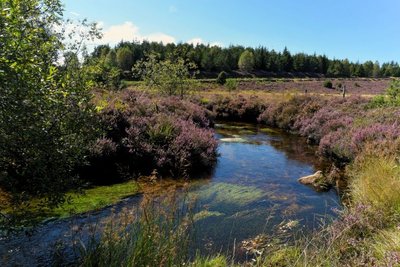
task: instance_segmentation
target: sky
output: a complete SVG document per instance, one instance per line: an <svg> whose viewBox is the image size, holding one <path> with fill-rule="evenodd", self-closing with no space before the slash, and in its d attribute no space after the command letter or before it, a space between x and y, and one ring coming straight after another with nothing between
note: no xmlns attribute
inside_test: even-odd
<svg viewBox="0 0 400 267"><path fill-rule="evenodd" d="M230 45L239 45L255 47L262 46L280 51L286 46L293 53L299 52L324 54L331 58L348 59L362 62L369 60L382 62L393 61L400 61L400 22L399 18L400 0L207 0L63 0L65 7L65 16L74 19L87 19L93 22L98 22L104 35L103 39L95 44L106 43L114 45L121 41L145 40L180 43L178 42L201 43L226 47Z"/></svg>

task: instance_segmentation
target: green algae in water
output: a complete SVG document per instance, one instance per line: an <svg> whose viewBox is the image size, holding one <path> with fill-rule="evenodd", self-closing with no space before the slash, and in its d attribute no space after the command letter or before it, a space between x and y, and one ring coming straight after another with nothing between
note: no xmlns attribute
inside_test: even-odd
<svg viewBox="0 0 400 267"><path fill-rule="evenodd" d="M199 190L195 193L199 200L206 200L210 202L209 205L212 207L216 207L221 210L227 209L228 210L236 208L243 207L265 196L265 192L253 186L244 186L226 183L216 183Z"/></svg>
<svg viewBox="0 0 400 267"><path fill-rule="evenodd" d="M256 134L256 132L251 130L241 130L240 132L239 130L239 135L251 135Z"/></svg>
<svg viewBox="0 0 400 267"><path fill-rule="evenodd" d="M210 217L218 217L223 216L226 214L216 211L203 210L197 213L193 216L193 220L196 222Z"/></svg>
<svg viewBox="0 0 400 267"><path fill-rule="evenodd" d="M275 134L280 134L280 132L276 130L269 128L260 128L259 131L265 133L269 134L273 134L277 135Z"/></svg>
<svg viewBox="0 0 400 267"><path fill-rule="evenodd" d="M228 129L235 130L239 130L244 129L249 126L245 125L236 125L220 124L215 124L215 127L218 128Z"/></svg>

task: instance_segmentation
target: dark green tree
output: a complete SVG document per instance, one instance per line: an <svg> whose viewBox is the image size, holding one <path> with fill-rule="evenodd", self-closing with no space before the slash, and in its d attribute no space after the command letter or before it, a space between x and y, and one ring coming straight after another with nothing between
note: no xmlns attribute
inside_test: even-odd
<svg viewBox="0 0 400 267"><path fill-rule="evenodd" d="M288 47L285 47L283 52L281 56L281 64L282 70L288 72L293 71L293 59L291 55L291 54L287 48Z"/></svg>
<svg viewBox="0 0 400 267"><path fill-rule="evenodd" d="M0 187L11 193L15 200L24 201L36 196L55 204L63 200L64 192L73 186L77 179L76 168L84 162L90 145L94 138L95 129L92 122L93 108L90 103L91 95L88 88L91 84L80 65L77 55L86 39L98 34L95 25L89 25L83 21L87 33L80 32L78 41L70 45L63 44L64 34L55 31L57 25L62 27L62 3L57 0L5 0L0 2L0 143ZM65 55L64 64L60 65L62 53Z"/></svg>

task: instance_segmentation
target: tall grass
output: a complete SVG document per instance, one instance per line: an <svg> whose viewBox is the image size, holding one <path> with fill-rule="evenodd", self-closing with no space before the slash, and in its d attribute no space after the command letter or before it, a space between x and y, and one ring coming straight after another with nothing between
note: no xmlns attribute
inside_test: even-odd
<svg viewBox="0 0 400 267"><path fill-rule="evenodd" d="M88 246L81 246L81 266L181 266L187 262L189 255L188 250L192 235L192 225L193 221L190 210L192 205L183 205L182 200L173 196L166 199L145 199L137 212L124 212L111 219L103 231L100 240L94 237Z"/></svg>
<svg viewBox="0 0 400 267"><path fill-rule="evenodd" d="M400 167L398 164L397 159L393 156L382 156L369 154L360 157L352 167L349 173L351 177L350 182L350 191L354 202L369 205L378 210L383 211L388 215L394 215L400 213Z"/></svg>

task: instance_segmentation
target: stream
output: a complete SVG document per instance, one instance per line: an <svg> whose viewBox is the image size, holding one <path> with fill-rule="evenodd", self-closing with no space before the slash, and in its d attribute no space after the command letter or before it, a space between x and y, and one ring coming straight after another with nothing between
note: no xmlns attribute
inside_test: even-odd
<svg viewBox="0 0 400 267"><path fill-rule="evenodd" d="M315 154L315 147L309 146L303 138L277 130L250 124L236 123L216 124L216 137L220 142L218 150L220 155L213 171L208 177L190 183L188 193L196 197L196 210L195 219L196 237L191 249L206 253L231 252L233 248L257 236L271 236L280 235L288 239L296 233L304 233L317 229L325 221L336 216L333 210L340 207L340 200L334 188L326 192L318 192L307 186L302 185L296 180L300 177L311 174L326 167L327 163L319 159ZM27 233L21 232L9 237L0 238L0 266L45 266L54 264L54 254L62 253L63 262L73 262L79 253L66 244L73 242L78 234L83 244L88 241L90 233L95 231L97 225L119 211L128 209L137 210L143 196L139 195L124 200L113 206L94 212L45 223L36 227L33 232Z"/></svg>

